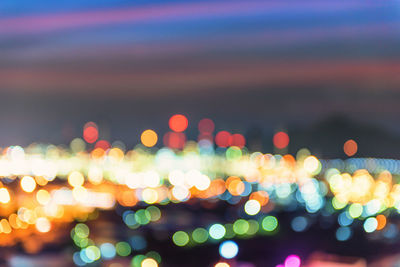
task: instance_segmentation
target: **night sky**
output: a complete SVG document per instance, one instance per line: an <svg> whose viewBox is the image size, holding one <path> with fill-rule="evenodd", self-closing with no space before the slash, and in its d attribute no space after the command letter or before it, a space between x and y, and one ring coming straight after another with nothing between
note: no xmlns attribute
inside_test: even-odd
<svg viewBox="0 0 400 267"><path fill-rule="evenodd" d="M0 145L27 144L34 141L64 143L81 134L81 126L90 119L111 130L104 134L111 139L122 139L128 143L137 140L140 132L147 128L154 128L161 131L167 129L167 120L174 113L185 113L194 126L201 117L209 117L215 120L219 129L243 131L255 125L268 130L295 125L304 127L335 114L342 114L352 119L381 126L395 133L400 133L400 107L400 1L281 1L230 0L198 1L164 1L147 0L127 1L81 0L59 1L1 0L0 8Z"/></svg>

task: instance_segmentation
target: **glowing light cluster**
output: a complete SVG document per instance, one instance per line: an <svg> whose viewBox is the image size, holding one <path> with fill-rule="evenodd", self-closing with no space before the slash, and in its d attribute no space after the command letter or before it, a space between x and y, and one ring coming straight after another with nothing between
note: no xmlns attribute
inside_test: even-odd
<svg viewBox="0 0 400 267"><path fill-rule="evenodd" d="M38 252L45 243L55 239L60 235L67 224L77 221L71 232L72 241L80 250L73 254L74 263L79 266L116 257L132 257L132 266L158 267L162 259L157 252L151 251L145 254L135 253L147 249L147 242L140 234L128 240L109 241L96 244L86 221L95 220L101 211L115 209L121 218L123 226L140 233L141 229L150 229L167 218L163 210L168 204L179 205L190 205L195 202L211 209L218 202L223 202L235 208L237 218L232 218L228 221L215 221L206 225L169 230L168 239L178 247L195 246L209 242L220 243L219 250L221 257L229 259L239 256L239 245L232 239L262 235L277 235L282 227L278 212L294 206L300 214L292 217L289 228L296 232L306 232L313 222L310 216L322 211L337 219L336 239L345 242L353 236L354 221L362 221L361 225L367 235L374 232L382 233L385 238L393 238L397 229L391 218L392 212L400 213L400 186L392 176L400 170L400 161L376 159L321 160L305 149L300 150L296 156L264 153L248 151L244 135L223 130L215 132L215 123L210 119L203 119L198 124L199 133L198 142L188 140L185 132L190 125L186 116L178 114L171 117L169 121L170 131L163 136L150 129L143 131L138 139L142 143L129 150L123 143L99 140L100 129L93 121L85 124L82 138L73 138L69 148L51 145L32 145L26 148L15 146L2 149L0 157L0 202L4 208L0 222L0 246L12 246L19 243L30 253ZM284 132L277 132L272 139L278 151L285 151L289 144L289 136ZM283 267L300 267L300 258L294 254L286 258ZM357 147L351 142L345 146L345 153L349 156L356 154ZM214 266L230 266L227 262L221 261Z"/></svg>

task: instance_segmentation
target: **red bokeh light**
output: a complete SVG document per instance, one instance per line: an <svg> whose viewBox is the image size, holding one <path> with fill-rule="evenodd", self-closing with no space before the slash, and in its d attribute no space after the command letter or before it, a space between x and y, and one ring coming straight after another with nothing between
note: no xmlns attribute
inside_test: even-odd
<svg viewBox="0 0 400 267"><path fill-rule="evenodd" d="M220 147L228 147L230 144L231 138L231 134L229 132L225 131L219 131L215 137L215 143Z"/></svg>
<svg viewBox="0 0 400 267"><path fill-rule="evenodd" d="M84 125L83 136L84 140L89 143L94 143L98 138L98 128L96 123L92 122L89 122Z"/></svg>
<svg viewBox="0 0 400 267"><path fill-rule="evenodd" d="M101 149L106 150L110 148L111 146L109 142L105 140L100 140L96 143L95 148L103 148Z"/></svg>
<svg viewBox="0 0 400 267"><path fill-rule="evenodd" d="M233 134L230 139L230 145L235 146L242 148L245 146L246 142L244 136L241 134Z"/></svg>
<svg viewBox="0 0 400 267"><path fill-rule="evenodd" d="M358 147L357 142L351 139L350 139L346 141L343 147L345 154L350 157L356 154L358 150Z"/></svg>
<svg viewBox="0 0 400 267"><path fill-rule="evenodd" d="M176 114L171 117L169 121L169 126L172 131L177 132L182 132L186 130L188 126L188 120L185 116L180 114Z"/></svg>
<svg viewBox="0 0 400 267"><path fill-rule="evenodd" d="M280 131L275 134L273 138L273 143L276 148L281 149L282 149L288 146L289 142L289 137L287 133Z"/></svg>
<svg viewBox="0 0 400 267"><path fill-rule="evenodd" d="M200 133L205 134L210 134L214 131L215 127L215 126L214 122L211 119L205 118L201 120L200 121L198 124L198 128L200 132Z"/></svg>
<svg viewBox="0 0 400 267"><path fill-rule="evenodd" d="M163 139L164 145L173 149L181 149L184 147L186 140L186 136L184 133L168 132L164 135Z"/></svg>

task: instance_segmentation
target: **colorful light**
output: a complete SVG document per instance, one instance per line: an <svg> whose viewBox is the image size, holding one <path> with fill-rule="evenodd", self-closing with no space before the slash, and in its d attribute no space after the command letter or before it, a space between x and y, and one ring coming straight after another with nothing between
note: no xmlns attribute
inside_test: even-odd
<svg viewBox="0 0 400 267"><path fill-rule="evenodd" d="M185 116L180 114L176 114L171 117L169 121L169 126L171 130L178 133L182 132L186 130L188 126L188 120Z"/></svg>
<svg viewBox="0 0 400 267"><path fill-rule="evenodd" d="M248 200L245 204L244 208L245 212L249 215L255 215L260 212L261 207L260 203L256 200Z"/></svg>
<svg viewBox="0 0 400 267"><path fill-rule="evenodd" d="M189 238L188 234L182 231L179 231L173 234L172 239L175 245L180 246L184 246L189 242Z"/></svg>
<svg viewBox="0 0 400 267"><path fill-rule="evenodd" d="M205 134L212 134L215 128L214 122L211 119L205 118L201 120L200 120L198 124L198 128L200 133Z"/></svg>
<svg viewBox="0 0 400 267"><path fill-rule="evenodd" d="M146 258L148 259L144 259L141 264L141 267L158 267L158 265L157 261L151 258Z"/></svg>
<svg viewBox="0 0 400 267"><path fill-rule="evenodd" d="M125 242L121 241L123 242L118 242L116 245L116 253L120 256L127 256L131 254L131 248L129 244L130 243Z"/></svg>
<svg viewBox="0 0 400 267"><path fill-rule="evenodd" d="M141 141L144 146L148 147L152 147L156 145L158 140L158 137L156 132L150 129L143 131L143 133L141 135Z"/></svg>
<svg viewBox="0 0 400 267"><path fill-rule="evenodd" d="M273 143L275 147L279 149L283 149L287 147L289 143L289 137L287 133L280 131L275 134L273 138Z"/></svg>
<svg viewBox="0 0 400 267"><path fill-rule="evenodd" d="M36 220L36 225L35 223L36 228L39 232L44 233L49 232L51 228L51 224L49 220L47 218L41 217Z"/></svg>
<svg viewBox="0 0 400 267"><path fill-rule="evenodd" d="M291 221L291 228L297 232L305 231L315 224L315 214L320 211L337 214L337 230L332 234L340 241L349 241L360 220L366 233L393 239L398 230L390 215L400 210L400 188L395 175L400 173L400 161L384 159L365 159L329 160L319 159L302 149L297 156L264 154L260 152L248 152L243 135L220 131L215 137L217 149L209 138L199 142L187 141L184 132L188 125L180 118L175 117L170 124L172 131L163 136L166 147L158 149L146 149L140 145L128 150L122 142L97 141L93 150L86 151L84 140L77 138L72 141L69 148L62 147L33 145L29 149L16 146L3 149L0 158L0 174L5 183L0 183L0 203L5 204L0 223L0 229L10 244L27 243L38 239L37 251L27 247L28 252L37 253L44 244L73 221L85 222L95 220L103 210L116 209L123 220L123 227L135 234L114 244L95 238L96 231L90 232L86 223L78 223L71 232L71 238L80 251L73 256L74 263L80 266L103 259L108 260L116 256L127 257L134 251L133 266L159 266L161 259L158 253L137 254L137 250L145 253L148 246L145 233L149 230L158 229L169 218L160 212L167 205L194 205L210 210L226 201L230 215L202 226L203 220L196 221L196 228L181 224L173 225L178 229L166 230L175 246L197 246L201 244L218 242L223 239L250 238L255 235L267 235L278 234L278 219L274 215L289 208L297 207L296 216ZM157 134L152 130L145 130L140 137L143 146L151 147L157 144ZM234 247L235 241L225 241L220 244L220 256L227 258L236 256ZM215 127L211 120L206 119L199 122L199 129L203 136L211 137ZM297 258L292 255L285 262L285 266L296 266ZM18 241L20 233L27 236L28 242ZM84 129L92 127L98 130L97 125L90 123ZM287 147L289 140L287 136L287 141L281 149ZM229 263L219 262L221 266Z"/></svg>
<svg viewBox="0 0 400 267"><path fill-rule="evenodd" d="M68 177L68 183L73 187L79 187L83 185L84 181L84 177L81 173L77 171L74 171L70 173Z"/></svg>
<svg viewBox="0 0 400 267"><path fill-rule="evenodd" d="M0 188L0 202L4 204L8 203L9 201L10 203L10 196L9 191L5 188Z"/></svg>
<svg viewBox="0 0 400 267"><path fill-rule="evenodd" d="M95 143L98 138L98 134L99 134L97 125L93 122L89 122L85 124L83 132L83 136L84 140L88 143Z"/></svg>
<svg viewBox="0 0 400 267"><path fill-rule="evenodd" d="M202 228L198 228L193 231L192 236L193 240L198 243L203 243L207 241L208 237L208 231Z"/></svg>
<svg viewBox="0 0 400 267"><path fill-rule="evenodd" d="M223 238L226 232L226 230L224 226L220 224L213 224L209 229L209 234L211 238L215 239L219 239Z"/></svg>
<svg viewBox="0 0 400 267"><path fill-rule="evenodd" d="M355 155L356 154L358 150L358 146L356 142L352 139L348 139L344 144L343 149L346 155L350 157Z"/></svg>
<svg viewBox="0 0 400 267"><path fill-rule="evenodd" d="M284 264L285 267L300 267L301 261L299 256L295 255L291 255L287 257Z"/></svg>
<svg viewBox="0 0 400 267"><path fill-rule="evenodd" d="M229 132L225 131L221 131L217 133L215 137L215 143L220 147L228 147L230 144L231 134Z"/></svg>
<svg viewBox="0 0 400 267"><path fill-rule="evenodd" d="M371 233L375 231L377 229L378 225L378 221L374 217L370 217L365 220L363 225L364 229L367 233Z"/></svg>
<svg viewBox="0 0 400 267"><path fill-rule="evenodd" d="M278 224L278 220L273 216L266 216L262 221L262 228L266 231L271 232L275 230L277 228Z"/></svg>
<svg viewBox="0 0 400 267"><path fill-rule="evenodd" d="M225 241L219 245L219 252L222 257L228 259L230 259L235 258L239 251L239 248L237 244L233 241Z"/></svg>
<svg viewBox="0 0 400 267"><path fill-rule="evenodd" d="M20 184L22 189L26 192L32 192L34 191L36 187L36 183L34 179L30 176L25 176L21 179Z"/></svg>
<svg viewBox="0 0 400 267"><path fill-rule="evenodd" d="M114 245L110 243L104 243L100 245L101 256L106 259L111 259L115 257L116 255L116 249Z"/></svg>

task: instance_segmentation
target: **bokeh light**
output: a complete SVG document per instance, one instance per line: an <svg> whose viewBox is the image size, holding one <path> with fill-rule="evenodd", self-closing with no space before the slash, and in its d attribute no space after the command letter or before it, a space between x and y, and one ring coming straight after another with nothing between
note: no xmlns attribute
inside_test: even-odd
<svg viewBox="0 0 400 267"><path fill-rule="evenodd" d="M279 149L283 149L287 147L289 144L289 138L288 134L282 131L278 132L273 136L273 143L275 147Z"/></svg>
<svg viewBox="0 0 400 267"><path fill-rule="evenodd" d="M150 129L143 131L143 133L141 135L141 141L144 146L148 147L152 147L156 145L158 140L158 137L156 132Z"/></svg>
<svg viewBox="0 0 400 267"><path fill-rule="evenodd" d="M84 125L83 134L83 136L84 140L88 143L95 143L98 138L99 133L97 124L93 122L89 122Z"/></svg>
<svg viewBox="0 0 400 267"><path fill-rule="evenodd" d="M226 230L224 226L220 224L213 224L209 229L209 234L211 238L215 239L219 239L223 238L226 232Z"/></svg>
<svg viewBox="0 0 400 267"><path fill-rule="evenodd" d="M175 233L174 234L172 238L175 245L180 246L184 246L189 242L189 238L188 234L183 231L179 231Z"/></svg>
<svg viewBox="0 0 400 267"><path fill-rule="evenodd" d="M141 267L158 267L158 265L157 261L151 258L146 258L148 259L144 259L141 264Z"/></svg>
<svg viewBox="0 0 400 267"><path fill-rule="evenodd" d="M21 179L20 184L22 189L26 192L32 192L34 191L36 187L36 183L34 179L30 176L25 176Z"/></svg>
<svg viewBox="0 0 400 267"><path fill-rule="evenodd" d="M344 144L343 149L346 155L350 157L355 155L357 153L358 149L358 144L352 139L348 139Z"/></svg>
<svg viewBox="0 0 400 267"><path fill-rule="evenodd" d="M245 212L249 215L255 215L260 211L261 207L260 203L256 200L248 200L245 204L245 208L244 206Z"/></svg>
<svg viewBox="0 0 400 267"><path fill-rule="evenodd" d="M169 126L172 131L177 132L182 132L186 130L188 126L188 120L185 116L180 114L176 114L171 117L169 121Z"/></svg>
<svg viewBox="0 0 400 267"><path fill-rule="evenodd" d="M291 255L287 257L284 264L286 264L283 266L288 267L300 267L301 263L300 257L296 255Z"/></svg>
<svg viewBox="0 0 400 267"><path fill-rule="evenodd" d="M266 231L271 232L275 230L277 228L278 224L278 220L273 216L266 216L262 221L262 228Z"/></svg>
<svg viewBox="0 0 400 267"><path fill-rule="evenodd" d="M219 252L222 257L228 259L230 259L235 258L239 251L239 248L237 244L233 241L225 241L219 245Z"/></svg>
<svg viewBox="0 0 400 267"><path fill-rule="evenodd" d="M203 118L205 119L200 120L198 124L198 128L200 133L205 134L212 134L215 128L215 124L214 123L211 119L207 118Z"/></svg>
<svg viewBox="0 0 400 267"><path fill-rule="evenodd" d="M215 137L215 143L220 147L228 147L230 144L231 134L229 132L225 131L221 131L217 133Z"/></svg>

